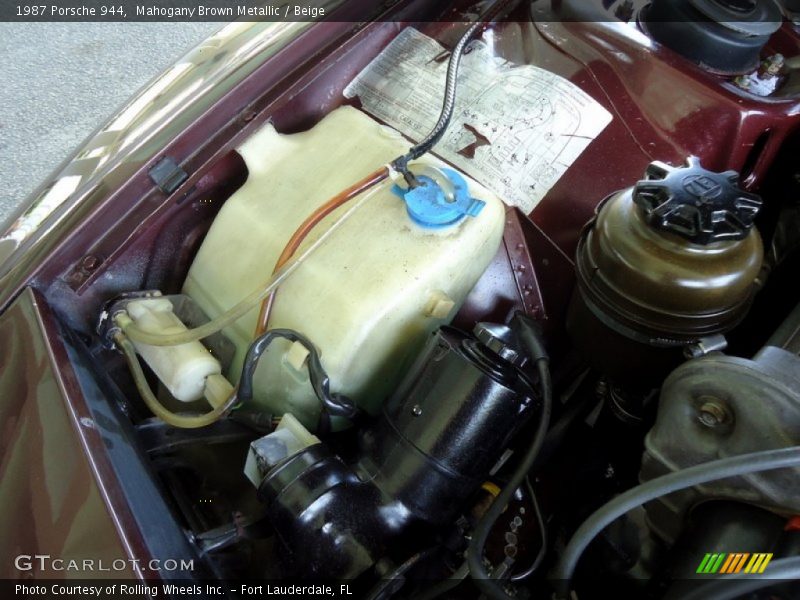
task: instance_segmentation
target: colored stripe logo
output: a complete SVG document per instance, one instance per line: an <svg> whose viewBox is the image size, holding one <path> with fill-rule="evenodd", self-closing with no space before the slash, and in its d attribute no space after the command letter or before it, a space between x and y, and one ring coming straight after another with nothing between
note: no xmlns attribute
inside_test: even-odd
<svg viewBox="0 0 800 600"><path fill-rule="evenodd" d="M699 574L736 574L742 572L750 574L762 574L773 557L773 553L706 553L696 571Z"/></svg>

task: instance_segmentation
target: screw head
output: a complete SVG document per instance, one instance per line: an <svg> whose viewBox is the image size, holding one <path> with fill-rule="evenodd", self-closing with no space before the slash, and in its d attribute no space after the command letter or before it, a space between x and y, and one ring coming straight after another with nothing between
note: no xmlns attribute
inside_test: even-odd
<svg viewBox="0 0 800 600"><path fill-rule="evenodd" d="M701 403L698 412L698 420L704 426L712 429L730 424L732 420L731 415L725 403L718 399L709 397L701 399Z"/></svg>

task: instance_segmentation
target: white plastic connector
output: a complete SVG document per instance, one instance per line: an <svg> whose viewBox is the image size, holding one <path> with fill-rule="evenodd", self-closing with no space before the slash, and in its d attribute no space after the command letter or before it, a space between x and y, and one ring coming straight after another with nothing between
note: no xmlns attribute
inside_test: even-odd
<svg viewBox="0 0 800 600"><path fill-rule="evenodd" d="M290 413L285 413L275 431L251 443L244 469L244 473L257 489L269 469L273 467L287 458L296 454L311 446L320 443L320 439L311 433Z"/></svg>
<svg viewBox="0 0 800 600"><path fill-rule="evenodd" d="M174 346L152 346L134 342L137 351L173 396L183 402L191 402L203 398L206 386L206 379L211 376L221 376L221 365L199 341ZM144 331L155 333L176 333L188 329L174 313L172 304L167 298L148 298L129 302L126 306L127 315ZM211 386L212 397L208 401L213 405L224 392L219 380L215 377Z"/></svg>

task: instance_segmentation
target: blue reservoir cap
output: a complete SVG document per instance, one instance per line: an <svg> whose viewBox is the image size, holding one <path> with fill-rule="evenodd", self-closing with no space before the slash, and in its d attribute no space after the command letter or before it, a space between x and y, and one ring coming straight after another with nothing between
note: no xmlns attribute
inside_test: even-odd
<svg viewBox="0 0 800 600"><path fill-rule="evenodd" d="M446 181L438 182L433 178L424 174L415 175L419 185L415 187L406 189L395 184L391 190L405 201L408 213L412 220L424 228L445 228L456 224L467 216L475 217L479 214L485 205L484 201L470 197L466 182L460 174L450 169L437 169L444 177Z"/></svg>

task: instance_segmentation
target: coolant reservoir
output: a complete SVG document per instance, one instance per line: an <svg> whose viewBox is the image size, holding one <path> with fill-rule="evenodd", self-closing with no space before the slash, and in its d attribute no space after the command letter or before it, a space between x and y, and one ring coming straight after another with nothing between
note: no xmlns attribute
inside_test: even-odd
<svg viewBox="0 0 800 600"><path fill-rule="evenodd" d="M268 328L291 328L307 336L320 351L322 364L331 378L331 389L354 399L363 408L374 415L397 383L407 357L412 357L432 331L450 321L499 248L504 226L504 205L495 195L464 175L453 174L467 189L469 197L483 201L465 209L465 215L454 224L432 228L418 225L419 218L387 181L365 193L373 195L329 237L278 289ZM278 134L269 123L238 148L250 171L246 183L226 202L214 222L188 274L184 289L213 319L268 281L279 256L297 227L320 205L408 149L408 141L355 108L341 107L328 115L310 131L289 135ZM276 340L263 355L254 378L254 404L272 414L292 413L308 428L316 427L320 405L310 386L302 355L288 341ZM225 331L235 344L237 353L227 374L233 382L238 381L244 356L253 339L258 313L257 307ZM348 206L335 211L313 230L295 255L312 245ZM445 165L427 156L423 161L440 169Z"/></svg>

